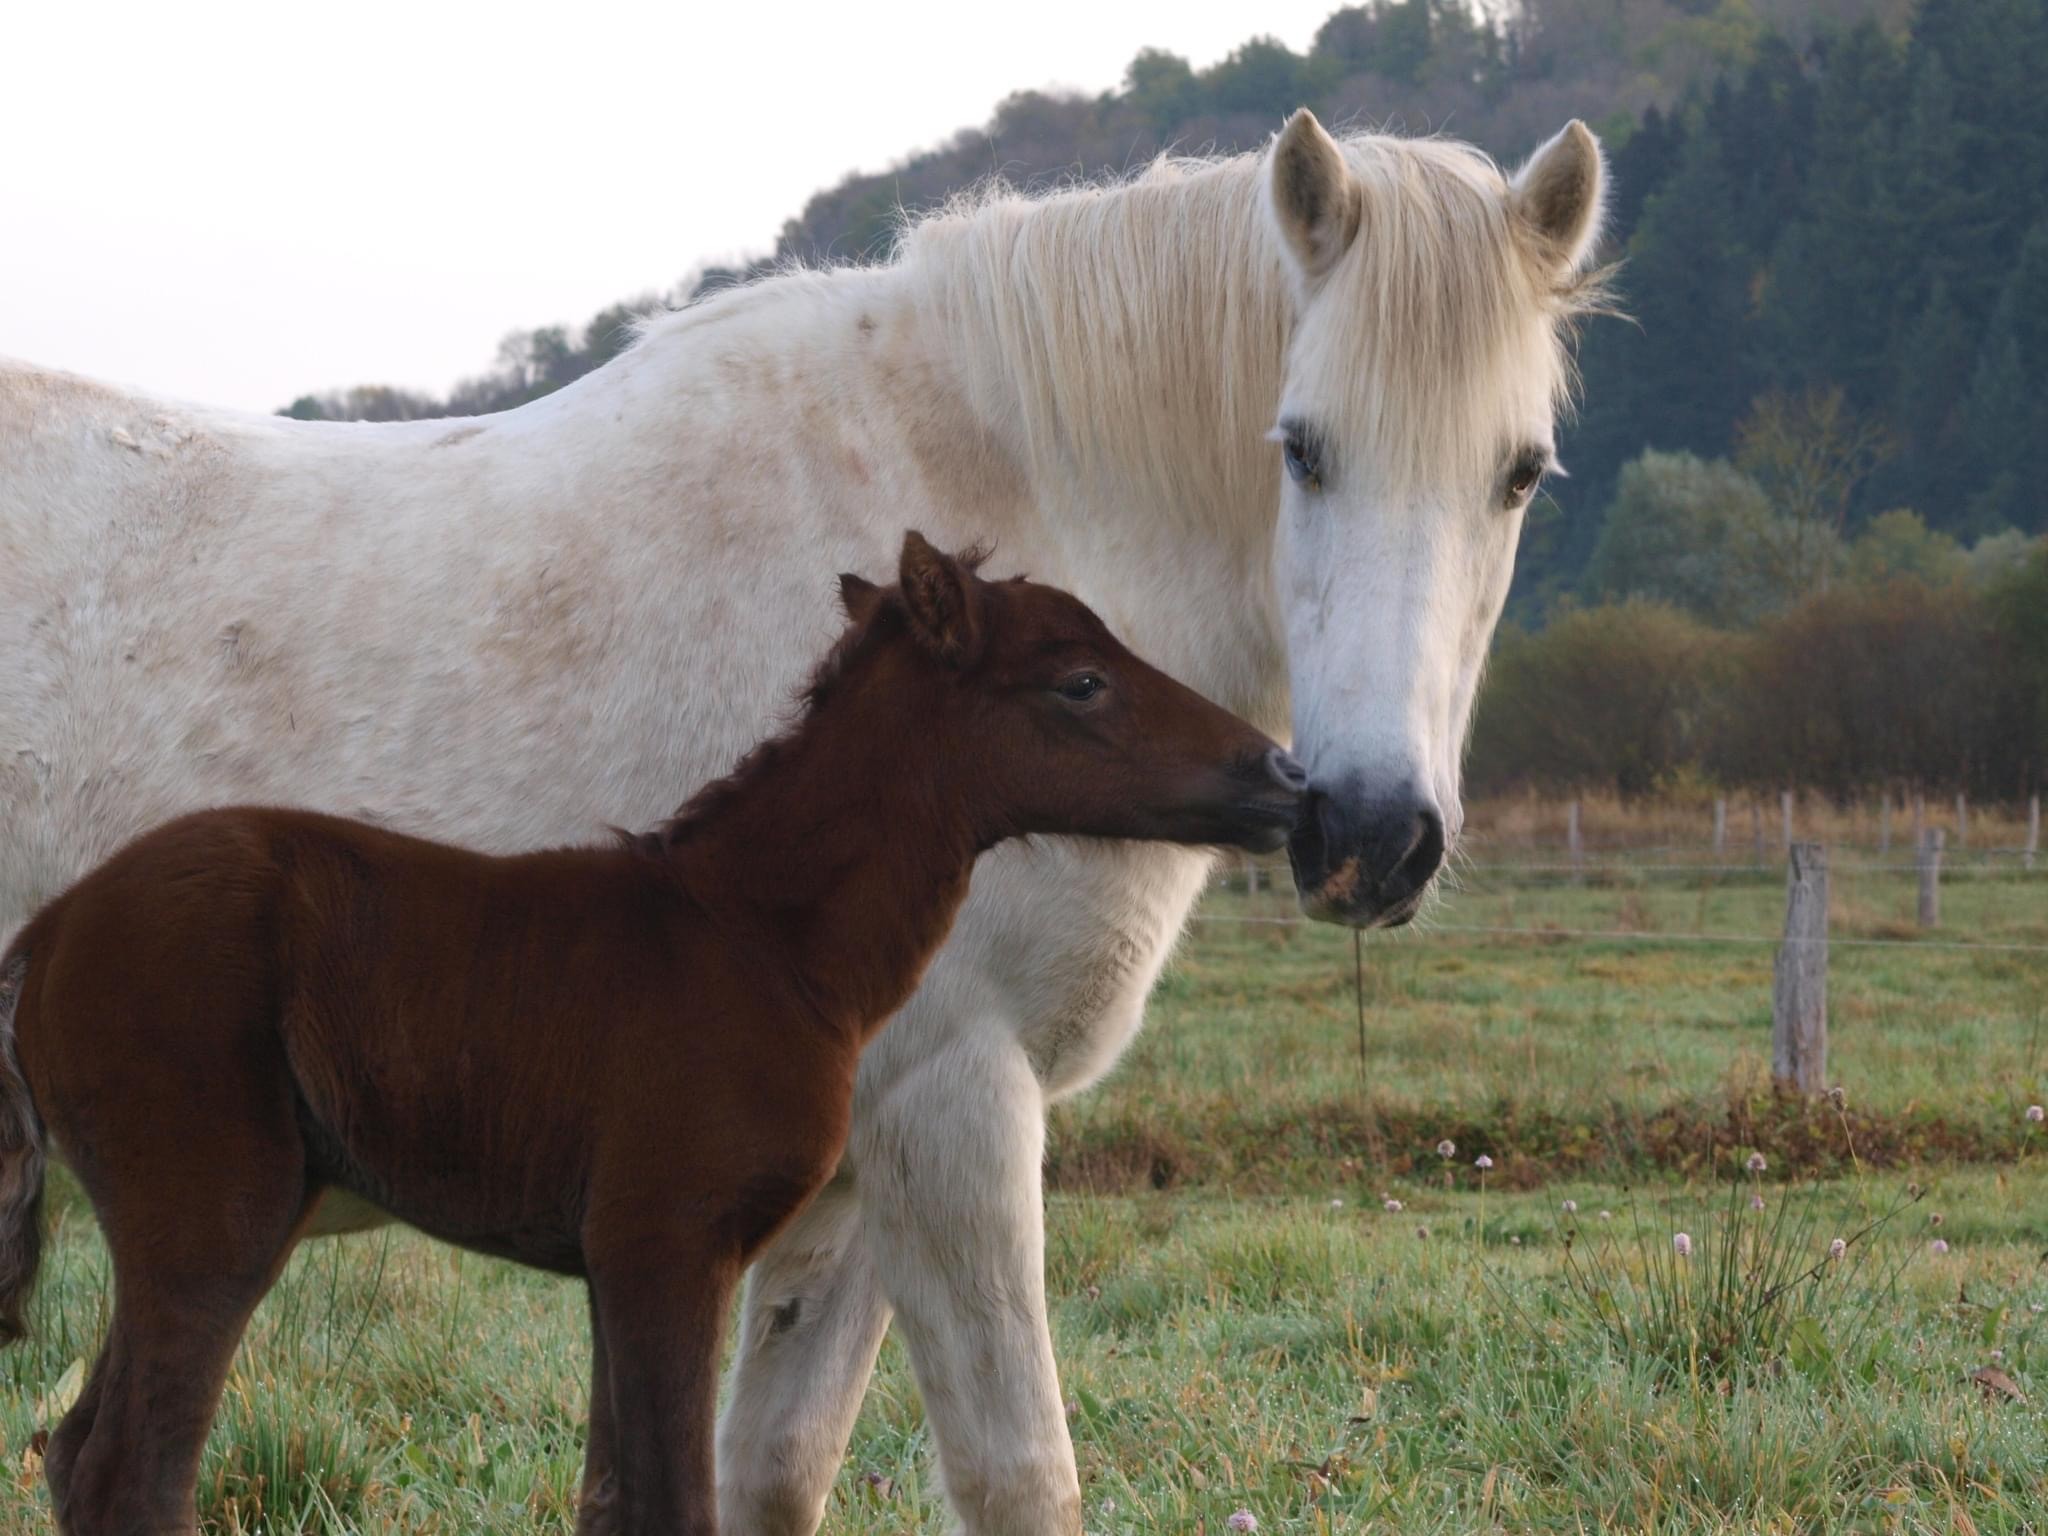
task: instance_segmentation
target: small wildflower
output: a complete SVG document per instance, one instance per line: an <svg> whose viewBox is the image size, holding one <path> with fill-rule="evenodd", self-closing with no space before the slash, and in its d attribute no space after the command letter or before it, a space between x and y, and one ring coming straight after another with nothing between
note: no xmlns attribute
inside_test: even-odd
<svg viewBox="0 0 2048 1536"><path fill-rule="evenodd" d="M1493 1167L1493 1160L1487 1154L1481 1154L1475 1159L1474 1167L1483 1172L1489 1170Z"/></svg>
<svg viewBox="0 0 2048 1536"><path fill-rule="evenodd" d="M1846 1255L1847 1243L1843 1238L1837 1237L1830 1242L1828 1252L1830 1260L1839 1261Z"/></svg>
<svg viewBox="0 0 2048 1536"><path fill-rule="evenodd" d="M2040 1303L2033 1303L2029 1305L2029 1310L2031 1314L2038 1315L2042 1314L2044 1310L2044 1305Z"/></svg>
<svg viewBox="0 0 2048 1536"><path fill-rule="evenodd" d="M1448 1159L1456 1155L1456 1147L1455 1142L1447 1138L1438 1143L1436 1150L1441 1158Z"/></svg>
<svg viewBox="0 0 2048 1536"><path fill-rule="evenodd" d="M1689 1234L1682 1231L1674 1234L1673 1245L1675 1254L1681 1258L1690 1258L1692 1251L1692 1240Z"/></svg>
<svg viewBox="0 0 2048 1536"><path fill-rule="evenodd" d="M1753 1193L1750 1198L1749 1203L1751 1211L1760 1212L1766 1210L1766 1202L1764 1196L1760 1193Z"/></svg>
<svg viewBox="0 0 2048 1536"><path fill-rule="evenodd" d="M1766 1170L1767 1164L1765 1156L1760 1152L1752 1152L1748 1158L1746 1164L1747 1171L1752 1175L1760 1174Z"/></svg>
<svg viewBox="0 0 2048 1536"><path fill-rule="evenodd" d="M1518 1247L1522 1245L1522 1240L1520 1236L1511 1234L1508 1239L1510 1246L1514 1246Z"/></svg>
<svg viewBox="0 0 2048 1536"><path fill-rule="evenodd" d="M1565 1214L1576 1214L1578 1209L1576 1201L1572 1199L1565 1199L1562 1204L1562 1209Z"/></svg>
<svg viewBox="0 0 2048 1536"><path fill-rule="evenodd" d="M2044 1106L2040 1104L2030 1104L2025 1111L2025 1120L2031 1124L2041 1124L2048 1116L2048 1110L2044 1110Z"/></svg>
<svg viewBox="0 0 2048 1536"><path fill-rule="evenodd" d="M1989 1357L1994 1363L2003 1361L2006 1352L2001 1348L1992 1348L1989 1353Z"/></svg>
<svg viewBox="0 0 2048 1536"><path fill-rule="evenodd" d="M1936 1238L1931 1245L1932 1252L1938 1256L1946 1254L1949 1250L1949 1245L1944 1239Z"/></svg>
<svg viewBox="0 0 2048 1536"><path fill-rule="evenodd" d="M1935 1228L1939 1228L1944 1223L1944 1215L1938 1211L1930 1214L1930 1225Z"/></svg>
<svg viewBox="0 0 2048 1536"><path fill-rule="evenodd" d="M1345 1202L1340 1198L1332 1198L1329 1203L1330 1210L1341 1209Z"/></svg>
<svg viewBox="0 0 2048 1536"><path fill-rule="evenodd" d="M1612 1214L1610 1210L1603 1209L1598 1212L1599 1219L1604 1221L1612 1219Z"/></svg>
<svg viewBox="0 0 2048 1536"><path fill-rule="evenodd" d="M1827 1097L1832 1106L1839 1111L1846 1109L1846 1093L1843 1087L1836 1085L1828 1089Z"/></svg>
<svg viewBox="0 0 2048 1536"><path fill-rule="evenodd" d="M1425 1225L1416 1227L1416 1237L1420 1240L1426 1240L1429 1236L1429 1228Z"/></svg>
<svg viewBox="0 0 2048 1536"><path fill-rule="evenodd" d="M1384 1203L1385 1210L1389 1213L1400 1213L1403 1209L1403 1202L1396 1198L1387 1198Z"/></svg>
<svg viewBox="0 0 2048 1536"><path fill-rule="evenodd" d="M1225 1522L1228 1530L1236 1532L1256 1532L1259 1528L1257 1518L1251 1511L1241 1509L1232 1513Z"/></svg>

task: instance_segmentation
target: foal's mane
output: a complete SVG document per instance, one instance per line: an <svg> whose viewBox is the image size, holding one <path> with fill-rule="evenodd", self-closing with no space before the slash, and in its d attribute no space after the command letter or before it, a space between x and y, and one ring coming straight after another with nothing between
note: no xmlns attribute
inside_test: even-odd
<svg viewBox="0 0 2048 1536"><path fill-rule="evenodd" d="M860 660L903 633L908 621L899 586L873 589L865 614L851 618L796 695L781 730L750 748L728 774L699 788L668 818L643 833L614 828L614 834L625 847L657 861L693 840L786 757L812 717L838 692L841 685ZM988 548L976 546L952 557L970 579L988 557Z"/></svg>

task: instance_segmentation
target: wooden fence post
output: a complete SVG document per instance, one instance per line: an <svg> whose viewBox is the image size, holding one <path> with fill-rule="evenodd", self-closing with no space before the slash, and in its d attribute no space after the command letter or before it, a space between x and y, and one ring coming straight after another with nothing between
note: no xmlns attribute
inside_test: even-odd
<svg viewBox="0 0 2048 1536"><path fill-rule="evenodd" d="M2024 851L2024 867L2030 871L2034 869L2039 850L2041 817L2041 798L2038 792L2030 796L2026 841Z"/></svg>
<svg viewBox="0 0 2048 1536"><path fill-rule="evenodd" d="M1781 791L1782 845L1788 852L1793 847L1795 795L1792 790Z"/></svg>
<svg viewBox="0 0 2048 1536"><path fill-rule="evenodd" d="M1717 796L1714 802L1713 825L1713 851L1718 861L1725 851L1727 808L1725 796Z"/></svg>
<svg viewBox="0 0 2048 1536"><path fill-rule="evenodd" d="M1581 802L1576 796L1570 803L1568 811L1567 844L1569 862L1572 866L1572 883L1578 884L1583 882L1583 854Z"/></svg>
<svg viewBox="0 0 2048 1536"><path fill-rule="evenodd" d="M1888 790L1881 797L1879 833L1879 855L1888 855L1891 845L1892 819L1892 806Z"/></svg>
<svg viewBox="0 0 2048 1536"><path fill-rule="evenodd" d="M1959 791L1955 799L1957 831L1957 845L1959 849L1967 847L1968 841L1968 806L1966 794Z"/></svg>
<svg viewBox="0 0 2048 1536"><path fill-rule="evenodd" d="M1752 798L1751 807L1752 839L1752 862L1761 865L1764 861L1764 836L1760 804Z"/></svg>
<svg viewBox="0 0 2048 1536"><path fill-rule="evenodd" d="M1822 843L1794 843L1788 853L1788 877L1785 937L1775 959L1773 995L1773 1076L1779 1084L1811 1096L1824 1091L1826 1084L1828 885L1826 848Z"/></svg>
<svg viewBox="0 0 2048 1536"><path fill-rule="evenodd" d="M1257 896L1260 886L1260 871L1253 855L1247 853L1242 855L1242 860L1246 881L1247 895Z"/></svg>
<svg viewBox="0 0 2048 1536"><path fill-rule="evenodd" d="M1913 843L1916 853L1926 839L1925 795L1916 794L1914 798L1912 827Z"/></svg>
<svg viewBox="0 0 2048 1536"><path fill-rule="evenodd" d="M1918 858L1918 924L1925 929L1939 927L1939 871L1946 836L1942 828L1929 829L1920 844Z"/></svg>

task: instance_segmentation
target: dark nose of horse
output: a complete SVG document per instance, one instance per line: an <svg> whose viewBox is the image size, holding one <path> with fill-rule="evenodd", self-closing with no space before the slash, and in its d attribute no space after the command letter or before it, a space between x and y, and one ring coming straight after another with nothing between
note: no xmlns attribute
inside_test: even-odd
<svg viewBox="0 0 2048 1536"><path fill-rule="evenodd" d="M1289 848L1302 903L1311 916L1355 926L1399 925L1414 916L1424 892L1443 864L1446 848L1443 818L1433 802L1415 793L1374 800L1313 790Z"/></svg>
<svg viewBox="0 0 2048 1536"><path fill-rule="evenodd" d="M1280 787L1295 795L1307 791L1309 780L1307 770L1283 748L1275 747L1267 753L1264 760L1269 778Z"/></svg>

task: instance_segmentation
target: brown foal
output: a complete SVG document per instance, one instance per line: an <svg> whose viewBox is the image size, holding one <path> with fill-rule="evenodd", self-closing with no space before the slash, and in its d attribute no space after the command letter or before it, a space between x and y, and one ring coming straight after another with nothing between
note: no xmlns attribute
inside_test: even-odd
<svg viewBox="0 0 2048 1536"><path fill-rule="evenodd" d="M45 1138L77 1172L103 1227L116 1275L112 1326L83 1393L49 1440L46 1463L59 1527L73 1536L190 1533L198 1457L238 1340L325 1191L343 1189L448 1242L587 1279L593 1324L592 1423L582 1529L670 1535L715 1531L712 1434L721 1333L733 1288L749 1258L829 1178L843 1149L859 1049L907 999L965 897L977 853L1017 835L1068 834L1276 848L1292 824L1306 776L1267 737L1135 658L1070 594L1021 580L994 582L909 534L895 587L840 579L850 624L807 688L802 718L653 832L605 845L494 858L304 811L232 808L189 816L144 835L42 910L0 961L0 1343L18 1335L36 1260Z"/></svg>

